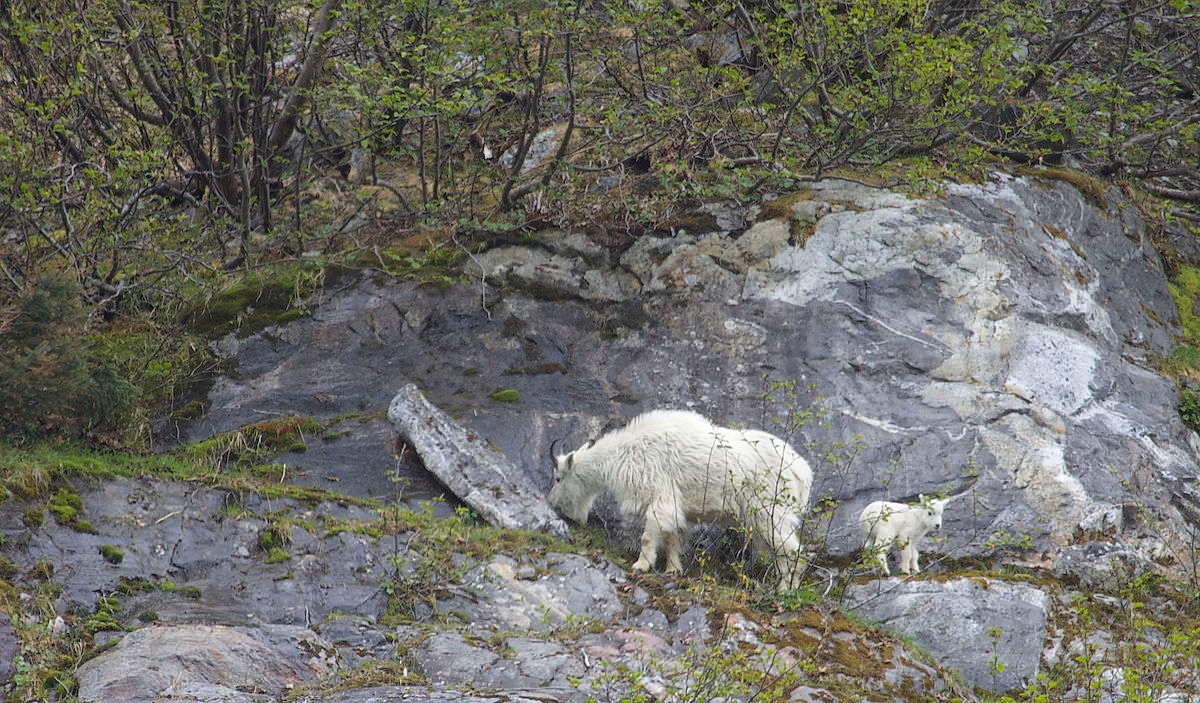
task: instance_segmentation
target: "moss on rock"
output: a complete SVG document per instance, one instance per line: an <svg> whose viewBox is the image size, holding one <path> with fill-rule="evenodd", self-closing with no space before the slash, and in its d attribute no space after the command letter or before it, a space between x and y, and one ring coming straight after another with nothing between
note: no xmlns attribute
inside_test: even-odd
<svg viewBox="0 0 1200 703"><path fill-rule="evenodd" d="M491 399L498 402L516 402L519 398L519 394L517 390L513 389L498 389L489 395Z"/></svg>
<svg viewBox="0 0 1200 703"><path fill-rule="evenodd" d="M98 547L98 551L104 560L114 565L122 563L124 558L124 552L114 545L105 544Z"/></svg>
<svg viewBox="0 0 1200 703"><path fill-rule="evenodd" d="M308 314L302 303L323 284L323 272L320 266L310 261L295 266L278 268L266 273L252 273L216 292L192 303L181 315L181 322L194 332L215 339L235 331L241 336L246 336L273 324L284 324Z"/></svg>

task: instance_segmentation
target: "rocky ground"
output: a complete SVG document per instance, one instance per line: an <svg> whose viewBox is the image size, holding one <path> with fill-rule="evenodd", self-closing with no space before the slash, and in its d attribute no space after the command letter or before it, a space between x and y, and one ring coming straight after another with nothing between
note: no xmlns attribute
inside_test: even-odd
<svg viewBox="0 0 1200 703"><path fill-rule="evenodd" d="M426 546L423 529L412 525L394 535L370 536L350 526L380 522L364 508L326 503L311 507L286 500L273 502L174 482L122 479L77 486L95 535L49 522L16 546L22 573L52 563L54 580L65 585L57 609L68 624L87 623L101 652L80 665L76 674L82 701L222 700L265 701L296 693L302 701L450 700L451 692L492 692L479 700L616 700L637 691L695 699L738 693L740 684L725 676L740 667L777 676L795 687L790 700L828 700L848 690L919 698L954 691L959 684L936 663L897 640L847 620L840 611L813 604L762 617L750 611L716 611L706 605L715 586L696 573L677 580L628 576L622 566L594 553L576 554L536 548L526 553L450 557L450 563L428 563L446 556L443 546ZM895 580L865 582L847 592L842 608L943 643L932 656L963 671L970 684L995 685L985 660L968 661L980 632L959 627L905 625L903 620L937 602L937 610L968 622L1004 625L1003 660L1012 666L998 683L1015 685L1035 671L1046 628L1046 596L1033 588L966 581L905 583ZM293 526L286 535L288 558L270 564L259 538L283 513L304 520L310 527ZM100 555L102 545L119 545L124 559L114 564ZM374 677L405 682L398 687L360 684Z"/></svg>

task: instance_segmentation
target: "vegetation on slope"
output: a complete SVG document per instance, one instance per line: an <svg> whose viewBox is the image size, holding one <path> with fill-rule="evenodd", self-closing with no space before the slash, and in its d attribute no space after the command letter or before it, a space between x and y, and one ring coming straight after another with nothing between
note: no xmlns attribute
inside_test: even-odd
<svg viewBox="0 0 1200 703"><path fill-rule="evenodd" d="M211 371L202 338L281 316L303 314L303 302L336 263L428 276L430 258L446 259L546 227L584 226L620 240L666 225L698 201L725 198L752 201L832 172L871 172L899 187L929 188L945 177L976 178L988 162L1064 163L1152 195L1156 215L1194 225L1200 193L1200 121L1195 85L1200 6L1190 0L1141 5L1065 0L1046 3L782 2L461 3L454 0L404 0L398 3L269 0L189 6L122 0L80 4L10 0L0 10L0 327L0 378L42 378L60 400L0 417L9 434L88 433L145 443L147 417ZM30 333L29 305L45 293L79 299L79 313ZM137 394L108 372L110 361L133 355L170 359L148 373L125 373ZM109 330L140 335L133 349L103 337Z"/></svg>

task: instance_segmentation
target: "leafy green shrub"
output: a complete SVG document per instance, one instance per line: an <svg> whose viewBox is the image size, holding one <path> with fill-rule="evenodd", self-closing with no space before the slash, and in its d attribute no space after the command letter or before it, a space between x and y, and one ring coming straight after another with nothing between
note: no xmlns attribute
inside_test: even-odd
<svg viewBox="0 0 1200 703"><path fill-rule="evenodd" d="M1189 388L1182 388L1180 394L1180 399L1178 409L1181 417L1186 425L1196 431L1200 431L1200 394Z"/></svg>
<svg viewBox="0 0 1200 703"><path fill-rule="evenodd" d="M46 272L11 301L0 301L0 387L5 388L5 402L0 405L0 430L17 437L28 438L50 435L70 435L113 426L128 409L135 395L135 387L120 374L112 363L94 352L88 343L81 343L86 317L78 284L64 273Z"/></svg>

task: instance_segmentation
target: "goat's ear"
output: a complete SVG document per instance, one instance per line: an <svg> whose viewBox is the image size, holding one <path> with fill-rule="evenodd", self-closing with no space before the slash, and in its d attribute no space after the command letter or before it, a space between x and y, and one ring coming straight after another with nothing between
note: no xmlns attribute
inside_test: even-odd
<svg viewBox="0 0 1200 703"><path fill-rule="evenodd" d="M587 444L586 444L584 448L588 449L592 448L595 444L596 440L594 439L589 439Z"/></svg>

